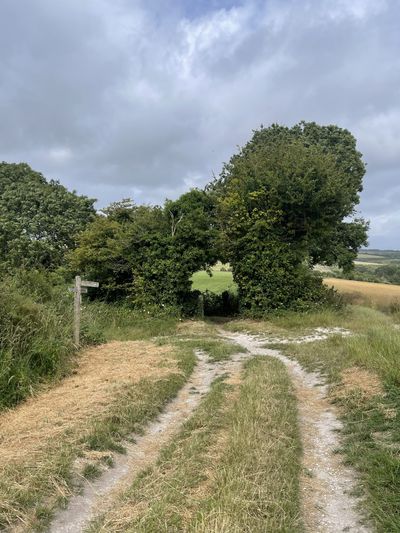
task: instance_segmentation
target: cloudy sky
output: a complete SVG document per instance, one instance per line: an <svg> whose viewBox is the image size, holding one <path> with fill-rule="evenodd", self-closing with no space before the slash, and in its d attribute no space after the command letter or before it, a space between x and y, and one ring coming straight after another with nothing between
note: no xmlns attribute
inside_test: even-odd
<svg viewBox="0 0 400 533"><path fill-rule="evenodd" d="M252 129L275 122L290 125L303 120L337 124L352 131L368 165L360 211L371 220L370 246L400 249L400 0L0 0L0 160L11 162L25 161L48 177L58 179L69 188L99 199L99 207L123 197L132 197L138 202L161 202L166 197L175 197L192 186L203 186L231 155L250 138Z"/></svg>

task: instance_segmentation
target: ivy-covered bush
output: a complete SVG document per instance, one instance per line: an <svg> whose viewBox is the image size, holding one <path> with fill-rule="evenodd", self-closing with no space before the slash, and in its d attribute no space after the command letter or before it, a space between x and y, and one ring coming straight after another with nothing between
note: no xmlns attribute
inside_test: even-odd
<svg viewBox="0 0 400 533"><path fill-rule="evenodd" d="M315 263L336 264L345 269L351 268L360 246L365 244L367 224L361 219L351 219L362 188L362 178L365 170L353 136L347 131L334 126L322 127L312 123L302 123L292 128L273 126L256 131L252 139L225 167L220 178L210 188L218 206L218 216L221 232L220 242L224 250L223 259L232 265L234 281L238 284L241 307L259 315L269 309L296 308L326 299L326 291L320 278L311 271Z"/></svg>

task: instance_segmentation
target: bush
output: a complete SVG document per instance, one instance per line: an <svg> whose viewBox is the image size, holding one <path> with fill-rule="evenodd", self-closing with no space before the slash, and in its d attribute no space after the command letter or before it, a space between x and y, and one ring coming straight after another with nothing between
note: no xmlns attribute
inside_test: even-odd
<svg viewBox="0 0 400 533"><path fill-rule="evenodd" d="M216 294L206 290L203 294L204 302L204 315L209 316L228 316L237 315L239 312L239 300L237 295L231 292L227 291L222 292L222 294Z"/></svg>
<svg viewBox="0 0 400 533"><path fill-rule="evenodd" d="M7 279L1 283L0 288L0 409L14 405L28 396L32 391L32 386L45 378L62 375L67 369L69 361L69 354L73 353L72 330L71 296L65 290L61 291L59 287L52 288L45 275L34 272L30 273L20 273L13 279Z"/></svg>

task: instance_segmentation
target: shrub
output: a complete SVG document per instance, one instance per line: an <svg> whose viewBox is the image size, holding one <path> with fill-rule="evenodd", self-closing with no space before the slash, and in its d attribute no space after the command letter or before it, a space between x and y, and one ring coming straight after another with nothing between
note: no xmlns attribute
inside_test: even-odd
<svg viewBox="0 0 400 533"><path fill-rule="evenodd" d="M203 294L204 302L204 315L209 316L228 316L237 315L239 312L239 300L237 295L229 291L225 291L221 294L217 294L206 290Z"/></svg>
<svg viewBox="0 0 400 533"><path fill-rule="evenodd" d="M67 369L69 361L68 355L74 352L72 340L72 316L69 312L71 298L65 290L63 295L58 286L54 291L59 296L52 299L51 286L45 284L45 276L38 273L21 273L14 279L5 279L0 286L0 409L14 405L30 394L34 385L45 378L62 375ZM31 281L31 286L23 284L23 279Z"/></svg>

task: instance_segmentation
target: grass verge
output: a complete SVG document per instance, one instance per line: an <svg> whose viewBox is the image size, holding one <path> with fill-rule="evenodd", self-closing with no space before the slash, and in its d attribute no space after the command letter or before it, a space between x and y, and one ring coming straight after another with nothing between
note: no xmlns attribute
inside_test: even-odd
<svg viewBox="0 0 400 533"><path fill-rule="evenodd" d="M145 423L156 416L167 402L175 396L191 372L195 363L193 350L182 347L174 352L178 368L159 379L142 379L136 383L126 383L116 389L114 399L101 414L95 413L87 418L82 425L71 426L54 438L47 440L43 434L43 446L35 449L29 457L22 455L15 460L3 461L0 470L0 529L10 530L41 531L46 528L56 508L65 503L73 492L79 490L79 480L82 475L87 477L96 476L103 463L111 464L112 458L111 451L123 451L123 439L131 433L141 431ZM76 464L81 460L80 470L76 472Z"/></svg>
<svg viewBox="0 0 400 533"><path fill-rule="evenodd" d="M247 364L242 385L229 384L220 379L215 382L210 392L176 438L163 450L157 465L141 473L130 488L113 504L112 509L89 528L90 532L147 532L151 531L164 532L192 531L201 532L227 532L302 531L299 501L300 444L296 418L296 406L289 379L283 364L276 360L267 358L255 358Z"/></svg>
<svg viewBox="0 0 400 533"><path fill-rule="evenodd" d="M198 290L202 292L209 291L216 294L220 294L225 291L237 292L237 288L236 284L233 280L232 272L228 271L223 271L213 270L211 276L205 271L199 271L192 275L192 290Z"/></svg>
<svg viewBox="0 0 400 533"><path fill-rule="evenodd" d="M231 322L230 328L261 333L271 333L289 337L295 334L302 334L310 328L318 326L340 326L353 330L353 335L346 337L335 335L323 341L306 344L279 345L279 349L297 360L309 370L317 370L324 374L330 384L331 400L338 405L344 427L342 434L342 451L347 462L357 470L360 490L363 494L367 511L376 530L380 532L400 531L400 359L400 331L395 326L395 318L369 308L350 307L339 313L331 312L304 314L287 314L264 322L246 321Z"/></svg>

